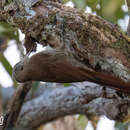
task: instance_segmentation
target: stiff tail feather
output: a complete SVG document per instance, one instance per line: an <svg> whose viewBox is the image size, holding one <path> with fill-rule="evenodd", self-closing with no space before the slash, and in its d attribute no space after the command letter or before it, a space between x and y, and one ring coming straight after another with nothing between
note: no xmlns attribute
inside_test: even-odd
<svg viewBox="0 0 130 130"><path fill-rule="evenodd" d="M130 81L128 82L123 80L118 77L111 74L100 72L94 72L93 74L92 72L93 78L93 82L100 84L105 85L109 87L113 88L117 90L120 90L125 92L130 93Z"/></svg>

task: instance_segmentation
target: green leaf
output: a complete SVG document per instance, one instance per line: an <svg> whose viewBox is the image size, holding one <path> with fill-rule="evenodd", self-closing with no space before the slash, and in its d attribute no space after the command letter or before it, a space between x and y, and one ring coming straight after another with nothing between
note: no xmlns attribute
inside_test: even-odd
<svg viewBox="0 0 130 130"><path fill-rule="evenodd" d="M12 76L12 67L8 61L3 54L0 53L0 61L10 76Z"/></svg>
<svg viewBox="0 0 130 130"><path fill-rule="evenodd" d="M83 115L79 115L78 119L80 126L82 129L83 130L85 129L88 122L87 118Z"/></svg>
<svg viewBox="0 0 130 130"><path fill-rule="evenodd" d="M96 9L97 5L98 3L99 5L99 0L86 0L88 6L91 7L92 11L96 11L97 7Z"/></svg>
<svg viewBox="0 0 130 130"><path fill-rule="evenodd" d="M0 22L0 36L3 37L7 37L9 39L15 39L18 43L19 41L19 34L18 29L13 27L9 24L4 22Z"/></svg>
<svg viewBox="0 0 130 130"><path fill-rule="evenodd" d="M64 83L64 87L68 87L72 85L68 83Z"/></svg>
<svg viewBox="0 0 130 130"><path fill-rule="evenodd" d="M71 0L63 0L63 3L66 3Z"/></svg>
<svg viewBox="0 0 130 130"><path fill-rule="evenodd" d="M102 0L102 17L105 18L105 19L110 21L114 23L117 23L117 20L120 19L124 17L124 13L122 9L121 10L121 6L124 4L124 0L109 0L105 1L107 0Z"/></svg>
<svg viewBox="0 0 130 130"><path fill-rule="evenodd" d="M6 58L1 52L0 54L0 62L1 62L3 66L6 70L12 79L12 67ZM13 86L16 87L17 85L17 83L14 79L13 82L14 83Z"/></svg>
<svg viewBox="0 0 130 130"><path fill-rule="evenodd" d="M40 82L33 82L32 85L32 90L31 88L32 97L37 89L38 89Z"/></svg>
<svg viewBox="0 0 130 130"><path fill-rule="evenodd" d="M109 21L113 23L117 23L117 21L125 16L125 11L124 13L121 7L124 3L124 0L86 0L87 2L87 4L90 8L91 6L92 11L97 13L97 15L98 15ZM101 8L97 8L97 4L98 6Z"/></svg>
<svg viewBox="0 0 130 130"><path fill-rule="evenodd" d="M87 4L85 0L72 0L74 4L75 4L77 8L84 9L85 9L86 5Z"/></svg>

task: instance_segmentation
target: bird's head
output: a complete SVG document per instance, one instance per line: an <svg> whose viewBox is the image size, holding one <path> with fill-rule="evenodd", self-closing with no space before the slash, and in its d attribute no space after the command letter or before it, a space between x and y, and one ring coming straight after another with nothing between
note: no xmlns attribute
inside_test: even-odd
<svg viewBox="0 0 130 130"><path fill-rule="evenodd" d="M12 77L18 81L19 82L24 82L25 77L24 79L25 75L24 77L24 61L21 61L17 63L14 67L12 73Z"/></svg>

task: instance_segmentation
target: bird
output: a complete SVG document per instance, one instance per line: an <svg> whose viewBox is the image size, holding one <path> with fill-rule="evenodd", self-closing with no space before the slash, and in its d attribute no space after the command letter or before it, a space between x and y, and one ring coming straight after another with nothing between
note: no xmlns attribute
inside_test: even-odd
<svg viewBox="0 0 130 130"><path fill-rule="evenodd" d="M130 83L129 81L127 82L114 75L110 73L101 72L97 72L92 70L72 57L71 56L67 56L63 51L59 50L58 51L56 50L45 50L35 54L28 59L24 61L21 61L16 64L13 69L13 76L18 82L35 81L51 82L62 83L66 83L79 82L88 81L96 83L105 86L103 85L108 86L117 90L119 90L130 93Z"/></svg>

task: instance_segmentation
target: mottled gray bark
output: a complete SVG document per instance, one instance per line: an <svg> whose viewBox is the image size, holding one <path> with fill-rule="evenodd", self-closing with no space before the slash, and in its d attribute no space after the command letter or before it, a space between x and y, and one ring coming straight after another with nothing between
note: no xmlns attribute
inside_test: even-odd
<svg viewBox="0 0 130 130"><path fill-rule="evenodd" d="M16 89L13 87L9 87L5 88L3 87L1 88L2 100L2 105L4 109L5 110L6 110L9 99L12 98L13 95ZM30 90L25 99L25 102L32 99L41 95L45 88L41 86L43 85L41 84L39 88L32 94L32 90Z"/></svg>
<svg viewBox="0 0 130 130"><path fill-rule="evenodd" d="M8 128L12 128L10 129L14 128L16 122L20 111L21 109L21 105L22 107L25 98L28 92L31 88L31 82L25 82L27 83L20 84L17 88L14 94L13 95L13 96L10 100L8 104L8 107L5 115L4 120L2 127L2 130L7 130Z"/></svg>
<svg viewBox="0 0 130 130"><path fill-rule="evenodd" d="M80 84L80 85L73 86L67 87L60 87L54 88L49 86L44 90L42 95L30 101L26 102L23 106L18 119L17 125L18 127L22 126L30 128L34 128L40 125L61 117L68 115L79 114L85 114L88 118L92 116L106 115L109 119L117 120L118 121L125 120L125 119L130 113L129 114L130 106L130 99L120 94L119 95L115 93L117 91L110 89L104 89L103 87L96 85L85 86Z"/></svg>

